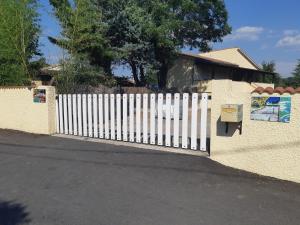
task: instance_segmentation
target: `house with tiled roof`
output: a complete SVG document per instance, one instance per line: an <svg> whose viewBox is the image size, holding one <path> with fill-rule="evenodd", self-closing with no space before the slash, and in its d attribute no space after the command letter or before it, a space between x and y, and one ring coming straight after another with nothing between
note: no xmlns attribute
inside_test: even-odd
<svg viewBox="0 0 300 225"><path fill-rule="evenodd" d="M191 90L201 92L211 92L211 81L214 80L227 79L235 81L247 82L255 87L260 86L266 87L268 86L275 87L272 83L267 83L266 81L273 80L274 74L263 71L258 64L255 63L244 51L239 48L228 48L219 50L196 54L186 53L179 53L178 56L173 65L169 70L167 77L167 87L181 91Z"/></svg>

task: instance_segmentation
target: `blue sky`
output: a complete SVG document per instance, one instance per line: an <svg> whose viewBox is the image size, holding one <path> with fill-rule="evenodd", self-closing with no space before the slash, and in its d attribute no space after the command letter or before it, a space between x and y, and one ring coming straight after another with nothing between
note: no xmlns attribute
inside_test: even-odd
<svg viewBox="0 0 300 225"><path fill-rule="evenodd" d="M275 60L277 67L277 71L285 77L291 74L298 59L300 59L300 0L295 0L225 0L226 5L229 15L229 23L232 27L232 34L225 37L222 43L213 44L213 49L219 49L231 47L240 47L256 62L260 64L263 60L268 61ZM55 18L51 12L51 8L47 0L40 0L41 6L39 11L41 15L42 36L39 42L42 44L41 49L49 63L57 63L62 56L62 51L57 47L53 45L47 40L47 36L58 36L60 32L59 26ZM191 51L196 53L196 50Z"/></svg>

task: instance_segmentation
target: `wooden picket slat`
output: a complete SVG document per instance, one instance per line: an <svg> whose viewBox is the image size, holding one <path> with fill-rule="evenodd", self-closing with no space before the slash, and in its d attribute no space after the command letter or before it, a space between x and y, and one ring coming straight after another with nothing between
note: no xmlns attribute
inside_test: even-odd
<svg viewBox="0 0 300 225"><path fill-rule="evenodd" d="M171 146L171 104L172 96L169 92L167 95L166 93L166 97L165 112L165 145L167 146Z"/></svg>
<svg viewBox="0 0 300 225"><path fill-rule="evenodd" d="M156 125L155 127L156 121L156 96L155 94L151 94L150 97L150 143L154 145L155 145L156 141Z"/></svg>
<svg viewBox="0 0 300 225"><path fill-rule="evenodd" d="M60 93L59 98L59 130L62 135L64 132L64 128L63 113L63 97Z"/></svg>
<svg viewBox="0 0 300 225"><path fill-rule="evenodd" d="M163 145L163 96L164 98L163 94L160 93L161 94L158 94L157 112L157 125L158 129L157 136L158 143L156 144L161 145Z"/></svg>
<svg viewBox="0 0 300 225"><path fill-rule="evenodd" d="M104 112L105 118L104 116L105 132L105 139L110 139L109 124L109 96L110 95L106 94L104 96Z"/></svg>
<svg viewBox="0 0 300 225"><path fill-rule="evenodd" d="M122 104L123 110L123 128L122 126L123 130L123 141L128 141L128 101L127 94L123 94L123 106Z"/></svg>
<svg viewBox="0 0 300 225"><path fill-rule="evenodd" d="M83 135L82 122L83 118L82 120L82 96L83 95L79 94L77 96L77 107L78 123L78 135L81 136Z"/></svg>
<svg viewBox="0 0 300 225"><path fill-rule="evenodd" d="M136 126L136 142L139 143L141 142L141 94L136 94L136 123L135 122Z"/></svg>
<svg viewBox="0 0 300 225"><path fill-rule="evenodd" d="M117 119L116 117L117 127L117 140L121 140L122 139L121 126L121 96L122 95L118 94L116 96L116 111Z"/></svg>
<svg viewBox="0 0 300 225"><path fill-rule="evenodd" d="M88 127L87 114L87 98L86 94L83 94L82 97L82 109L83 125L83 136L88 136L88 129L87 125Z"/></svg>
<svg viewBox="0 0 300 225"><path fill-rule="evenodd" d="M188 148L188 120L189 102L189 95L188 93L184 93L183 96L182 113L182 148Z"/></svg>
<svg viewBox="0 0 300 225"><path fill-rule="evenodd" d="M64 120L64 134L69 134L69 130L67 129L69 129L68 125L69 127L68 122L68 115L67 100L67 96L65 93L63 96L63 104Z"/></svg>
<svg viewBox="0 0 300 225"><path fill-rule="evenodd" d="M129 94L129 138L130 142L134 142L135 138L134 140L134 94Z"/></svg>
<svg viewBox="0 0 300 225"><path fill-rule="evenodd" d="M92 95L90 94L88 94L87 98L88 96L88 135L89 137L93 137L93 127L92 112Z"/></svg>
<svg viewBox="0 0 300 225"><path fill-rule="evenodd" d="M77 114L77 107L76 96L74 93L72 96L72 106L73 122L73 133L74 135L78 135L78 129Z"/></svg>
<svg viewBox="0 0 300 225"><path fill-rule="evenodd" d="M60 129L59 114L59 101L57 96L55 101L56 107L56 133L60 133Z"/></svg>
<svg viewBox="0 0 300 225"><path fill-rule="evenodd" d="M111 139L114 140L115 140L115 96L114 94L110 94L110 125Z"/></svg>
<svg viewBox="0 0 300 225"><path fill-rule="evenodd" d="M99 136L100 138L104 138L104 128L103 124L104 125L103 121L104 121L103 105L103 94L98 94L98 109L99 125Z"/></svg>
<svg viewBox="0 0 300 225"><path fill-rule="evenodd" d="M207 120L208 102L208 95L207 93L203 93L201 96L201 106L200 104L201 109L201 113L200 130L200 150L202 151L206 151L207 149L206 141L207 137Z"/></svg>
<svg viewBox="0 0 300 225"><path fill-rule="evenodd" d="M191 148L192 150L196 150L197 148L197 130L198 126L197 122L198 112L198 93L193 93L192 96L192 103L191 126Z"/></svg>
<svg viewBox="0 0 300 225"><path fill-rule="evenodd" d="M173 120L174 124L173 131L173 147L179 147L179 127L180 109L180 95L181 94L178 93L174 94L174 116Z"/></svg>
<svg viewBox="0 0 300 225"><path fill-rule="evenodd" d="M93 132L94 130L93 136L96 138L98 138L98 133L99 135L98 128L98 106L97 102L98 104L97 94L93 94L92 98L93 96Z"/></svg>
<svg viewBox="0 0 300 225"><path fill-rule="evenodd" d="M69 134L73 134L73 125L72 110L72 99L71 94L68 94L67 96L67 100L68 104L67 102L68 112L68 130Z"/></svg>
<svg viewBox="0 0 300 225"><path fill-rule="evenodd" d="M146 144L148 143L148 94L143 94L143 143Z"/></svg>

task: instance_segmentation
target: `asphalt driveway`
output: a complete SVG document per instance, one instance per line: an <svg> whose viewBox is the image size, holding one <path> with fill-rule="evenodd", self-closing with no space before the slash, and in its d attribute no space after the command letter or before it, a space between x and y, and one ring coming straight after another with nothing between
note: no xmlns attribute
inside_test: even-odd
<svg viewBox="0 0 300 225"><path fill-rule="evenodd" d="M0 225L34 224L39 225L191 225L295 225L300 223L300 185L259 176L225 167L204 157L191 156L126 147L73 140L46 136L34 135L2 130L0 134Z"/></svg>

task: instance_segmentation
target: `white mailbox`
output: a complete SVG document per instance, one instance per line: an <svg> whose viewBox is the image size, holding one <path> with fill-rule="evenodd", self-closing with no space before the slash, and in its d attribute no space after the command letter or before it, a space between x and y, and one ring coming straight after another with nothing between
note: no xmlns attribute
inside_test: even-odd
<svg viewBox="0 0 300 225"><path fill-rule="evenodd" d="M243 115L243 105L241 104L225 104L221 106L221 121L224 122L232 122L237 123L242 121Z"/></svg>

